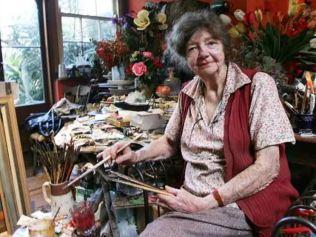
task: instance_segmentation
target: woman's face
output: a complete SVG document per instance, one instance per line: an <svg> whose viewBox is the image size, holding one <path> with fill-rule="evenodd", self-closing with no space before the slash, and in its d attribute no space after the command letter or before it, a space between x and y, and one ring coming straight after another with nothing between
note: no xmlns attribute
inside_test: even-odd
<svg viewBox="0 0 316 237"><path fill-rule="evenodd" d="M210 33L206 29L201 29L194 33L190 39L187 45L186 52L186 58L188 65L193 72L203 78L204 77L212 76L215 73L220 71L221 67L225 65L225 58L224 47L221 41L214 39Z"/></svg>

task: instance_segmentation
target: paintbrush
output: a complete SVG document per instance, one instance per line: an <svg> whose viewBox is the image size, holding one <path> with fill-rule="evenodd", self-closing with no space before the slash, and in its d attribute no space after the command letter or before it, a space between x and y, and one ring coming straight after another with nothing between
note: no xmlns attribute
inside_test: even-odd
<svg viewBox="0 0 316 237"><path fill-rule="evenodd" d="M115 173L117 176L123 178L123 176L125 180L121 180L116 178L112 178L103 174L102 172L98 172L104 179L109 181L119 183L136 188L137 188L155 193L161 194L169 196L174 196L174 195L162 189L156 188L158 187L151 186L147 184L143 183L128 176L126 176L116 172L110 172L113 174ZM129 182L130 180L132 182ZM128 179L129 181L127 181Z"/></svg>
<svg viewBox="0 0 316 237"><path fill-rule="evenodd" d="M97 168L104 164L106 162L110 160L111 158L111 156L107 156L106 158L99 162L95 165L89 169L87 170L64 187L64 189L71 186L72 185L93 171ZM119 153L129 146L134 142L139 139L142 135L141 134L137 136L134 139L127 143L117 151L117 155Z"/></svg>

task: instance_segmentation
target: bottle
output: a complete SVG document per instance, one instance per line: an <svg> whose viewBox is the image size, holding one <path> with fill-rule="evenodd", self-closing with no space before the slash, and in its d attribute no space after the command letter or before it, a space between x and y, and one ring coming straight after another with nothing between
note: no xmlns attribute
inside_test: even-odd
<svg viewBox="0 0 316 237"><path fill-rule="evenodd" d="M168 77L163 84L169 87L170 87L171 91L170 95L173 96L177 96L180 91L181 87L181 83L180 79L175 77L174 74L174 69L173 67L169 67L168 70Z"/></svg>

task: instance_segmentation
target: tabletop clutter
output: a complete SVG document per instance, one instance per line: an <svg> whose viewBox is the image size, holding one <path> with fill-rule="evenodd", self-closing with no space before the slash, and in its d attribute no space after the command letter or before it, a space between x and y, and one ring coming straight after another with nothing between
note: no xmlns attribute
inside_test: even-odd
<svg viewBox="0 0 316 237"><path fill-rule="evenodd" d="M292 123L294 131L295 132L301 135L313 135L313 132L315 132L315 126L314 113L316 100L315 97L315 88L314 83L312 79L313 75L311 72L307 71L303 74L303 78L301 80L297 79L294 81L293 85L289 87L288 93L284 93L282 96L282 101L285 107L290 114L290 119Z"/></svg>
<svg viewBox="0 0 316 237"><path fill-rule="evenodd" d="M44 198L52 208L50 213L37 212L30 217L22 216L18 224L26 227L30 236L54 236L55 232L62 236L99 236L101 230L100 213L100 202L96 202L98 190L101 189L100 180L96 180L96 168L102 165L105 171L100 177L109 182L127 186L136 189L143 189L153 193L165 193L164 190L126 174L119 169L113 169L113 163L109 164L106 160L97 161L95 155L112 145L121 140L126 140L137 144L142 146L159 137L163 134L164 128L172 113L177 101L176 97L155 98L147 99L140 92L136 91L126 96L113 96L103 100L97 104L88 104L84 112L63 99L53 106L71 121L63 122L63 126L59 131L44 139L39 139L40 135L31 135L37 139L32 150L38 154L39 160L50 181L43 184L42 189ZM83 162L78 158L82 155L88 155L95 158ZM75 117L67 110L76 111Z"/></svg>

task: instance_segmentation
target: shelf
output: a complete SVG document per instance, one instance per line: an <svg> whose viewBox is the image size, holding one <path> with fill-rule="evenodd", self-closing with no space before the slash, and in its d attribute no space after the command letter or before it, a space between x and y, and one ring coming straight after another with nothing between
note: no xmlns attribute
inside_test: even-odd
<svg viewBox="0 0 316 237"><path fill-rule="evenodd" d="M303 136L295 133L295 137L296 141L300 142L311 143L315 143L316 145L316 134L314 135Z"/></svg>

